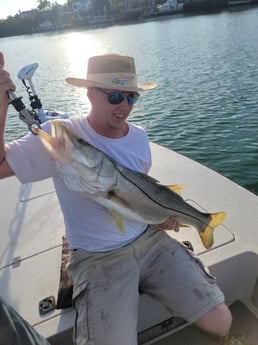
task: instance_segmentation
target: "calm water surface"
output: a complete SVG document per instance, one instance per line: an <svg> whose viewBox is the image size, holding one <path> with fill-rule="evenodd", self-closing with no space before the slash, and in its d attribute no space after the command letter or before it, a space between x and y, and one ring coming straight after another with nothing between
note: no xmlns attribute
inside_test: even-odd
<svg viewBox="0 0 258 345"><path fill-rule="evenodd" d="M24 101L29 105L28 98L24 88L16 76L20 68L36 61L40 66L33 78L34 85L45 108L62 110L74 116L88 112L89 104L85 96L85 91L65 85L64 78L68 76L85 77L88 56L114 52L135 56L140 81L155 80L160 86L153 91L143 93L131 116L131 120L143 126L147 131L151 140L171 148L212 168L252 191L258 194L258 33L258 8L251 9L197 16L169 18L131 25L109 27L111 28L24 36L0 39L0 49L5 53L6 65L17 85L17 95L24 95ZM11 140L25 133L26 127L18 118L14 110L10 108L6 134L6 140Z"/></svg>

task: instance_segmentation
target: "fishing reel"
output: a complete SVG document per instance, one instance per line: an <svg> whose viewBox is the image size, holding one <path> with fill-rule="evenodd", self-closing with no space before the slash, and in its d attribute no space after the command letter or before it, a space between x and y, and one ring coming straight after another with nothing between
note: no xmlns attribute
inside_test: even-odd
<svg viewBox="0 0 258 345"><path fill-rule="evenodd" d="M25 87L29 97L31 107L33 110L37 110L42 109L42 104L36 93L34 86L32 82L32 78L36 70L39 66L37 63L35 63L23 67L18 73L18 78L21 80ZM26 80L29 84L29 87L26 83Z"/></svg>
<svg viewBox="0 0 258 345"><path fill-rule="evenodd" d="M48 120L59 118L69 118L68 114L54 111L46 110L43 109L41 101L38 96L35 89L34 85L32 81L32 77L39 66L36 62L25 66L18 72L18 77L22 82L25 87L28 94L31 108L29 111L26 107L22 100L22 97L17 97L13 91L8 91L8 96L11 101L10 102L19 113L20 119L27 124L29 129L35 134L37 132L32 129L36 127L39 128L42 123Z"/></svg>

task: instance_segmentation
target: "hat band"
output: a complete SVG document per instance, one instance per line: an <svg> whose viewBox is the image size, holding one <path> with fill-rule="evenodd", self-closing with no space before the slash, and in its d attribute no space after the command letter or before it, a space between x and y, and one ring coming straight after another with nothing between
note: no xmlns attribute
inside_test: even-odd
<svg viewBox="0 0 258 345"><path fill-rule="evenodd" d="M131 73L100 73L98 74L89 74L87 75L87 79L91 81L103 84L105 84L110 87L113 85L116 90L119 86L123 88L129 87L130 88L137 87L137 78L135 74Z"/></svg>

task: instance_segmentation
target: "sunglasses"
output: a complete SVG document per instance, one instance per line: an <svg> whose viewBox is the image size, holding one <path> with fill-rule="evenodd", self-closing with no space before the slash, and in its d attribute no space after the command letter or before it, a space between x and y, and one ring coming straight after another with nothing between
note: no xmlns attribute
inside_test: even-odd
<svg viewBox="0 0 258 345"><path fill-rule="evenodd" d="M115 105L119 104L123 102L126 97L129 105L131 106L135 104L140 96L140 94L136 92L129 93L127 97L124 92L113 92L109 93L100 88L98 88L96 87L97 90L107 95L108 96L108 100L110 104Z"/></svg>

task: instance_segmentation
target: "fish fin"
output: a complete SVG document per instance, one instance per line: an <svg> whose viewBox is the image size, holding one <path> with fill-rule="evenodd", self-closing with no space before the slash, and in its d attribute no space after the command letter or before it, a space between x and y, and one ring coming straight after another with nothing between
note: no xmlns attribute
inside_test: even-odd
<svg viewBox="0 0 258 345"><path fill-rule="evenodd" d="M183 185L167 185L166 187L175 193L179 195L181 194L181 190L184 189L185 186Z"/></svg>
<svg viewBox="0 0 258 345"><path fill-rule="evenodd" d="M123 216L119 214L116 210L112 209L110 210L111 214L111 215L115 223L119 229L120 229L121 233L125 233L125 225Z"/></svg>
<svg viewBox="0 0 258 345"><path fill-rule="evenodd" d="M211 227L206 227L204 231L200 232L199 231L199 235L203 244L206 249L208 249L212 246L214 241L213 236L214 229L210 228Z"/></svg>
<svg viewBox="0 0 258 345"><path fill-rule="evenodd" d="M35 131L36 134L39 135L39 136L41 139L45 139L45 141L51 143L53 141L53 137L47 133L43 130L39 128L36 128Z"/></svg>
<svg viewBox="0 0 258 345"><path fill-rule="evenodd" d="M54 124L59 120L52 120L51 123L51 135L50 135L46 132L40 128L36 129L36 133L40 139L44 147L54 160L65 162L71 164L72 160L69 153L66 149L64 133L61 132L59 126L58 128L54 127ZM58 130L61 133L57 133Z"/></svg>
<svg viewBox="0 0 258 345"><path fill-rule="evenodd" d="M124 217L114 209L110 209L111 215L118 228L119 228L122 233L125 233L125 228ZM118 205L120 205L125 206L122 200L114 194L110 198L110 200Z"/></svg>
<svg viewBox="0 0 258 345"><path fill-rule="evenodd" d="M47 133L43 130L39 128L37 128L36 131L36 133L39 137L40 138L42 143L47 150L50 154L55 155L53 154L54 152L53 147L56 139L52 136Z"/></svg>
<svg viewBox="0 0 258 345"><path fill-rule="evenodd" d="M224 221L226 214L225 212L219 212L221 213L217 213L211 214L211 219L209 223L206 227L202 232L199 232L199 235L205 248L209 249L213 244L214 241L213 236L214 229L218 226Z"/></svg>

